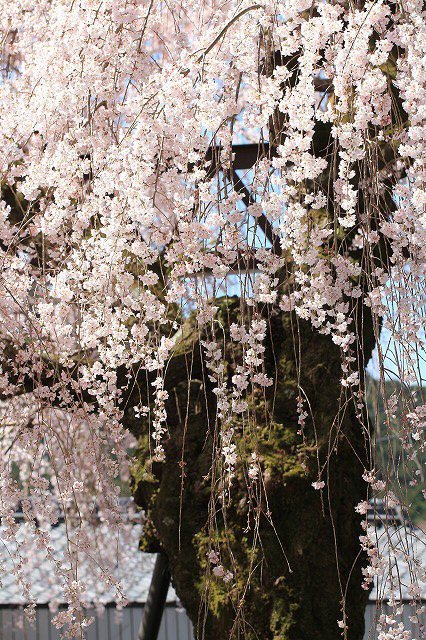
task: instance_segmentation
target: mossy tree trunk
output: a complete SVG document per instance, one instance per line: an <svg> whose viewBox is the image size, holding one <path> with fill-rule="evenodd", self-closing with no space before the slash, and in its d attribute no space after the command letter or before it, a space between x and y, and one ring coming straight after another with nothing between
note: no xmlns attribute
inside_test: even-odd
<svg viewBox="0 0 426 640"><path fill-rule="evenodd" d="M259 405L259 435L264 485L258 528L250 520L247 487L241 475L234 479L231 504L225 509L226 523L221 510L215 512L215 543L225 542L226 553L236 568L234 579L229 585L210 574L206 556L212 534L210 506L213 435L208 425L215 410L215 400L203 370L198 341L194 338L170 366L167 380L170 396L170 435L166 448L166 462L150 464L148 453L148 431L139 432L140 446L134 472L136 500L146 510L147 520L142 545L145 550L163 550L169 557L174 587L193 622L198 638L209 640L236 638L270 640L339 640L343 630L337 626L344 606L349 640L362 640L364 629L364 610L368 594L361 588L361 567L365 560L360 554L359 537L362 532L354 506L365 497L365 485L360 477L367 464L365 438L353 403L341 394L341 354L330 338L313 331L310 324L289 314L281 313L271 319L266 355L266 370L278 381L265 406ZM303 439L299 434L297 403L302 392L308 409ZM324 489L316 492L310 484L318 479L318 465L323 469ZM364 351L367 358L374 344L371 337L366 342ZM244 435L237 429L238 447L244 447ZM191 384L186 383L186 370L193 371ZM272 420L261 419L269 410Z"/></svg>

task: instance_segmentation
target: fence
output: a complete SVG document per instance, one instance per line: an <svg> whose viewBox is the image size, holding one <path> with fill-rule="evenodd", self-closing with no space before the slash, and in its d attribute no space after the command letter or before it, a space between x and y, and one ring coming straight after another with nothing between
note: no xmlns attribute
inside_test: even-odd
<svg viewBox="0 0 426 640"><path fill-rule="evenodd" d="M0 610L0 640L60 640L60 632L50 623L55 614L50 612L47 606L38 606L36 610L36 624L32 627L25 621L22 608L2 606ZM87 628L87 640L136 640L143 610L142 604L128 605L123 611L118 611L112 606L107 606L101 614L90 610L88 615L93 615L95 622ZM165 608L158 640L193 640L192 626L184 610L169 603ZM370 603L366 610L366 631L364 640L377 640L376 621L377 615L375 603ZM412 640L426 640L425 630L409 620L411 613L410 608L406 604L402 618L405 630L412 630ZM425 614L423 614L423 625L426 624Z"/></svg>

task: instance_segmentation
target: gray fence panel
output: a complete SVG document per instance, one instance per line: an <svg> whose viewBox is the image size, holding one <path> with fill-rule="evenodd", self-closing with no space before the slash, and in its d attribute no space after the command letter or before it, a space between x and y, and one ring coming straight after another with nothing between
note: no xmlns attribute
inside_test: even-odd
<svg viewBox="0 0 426 640"><path fill-rule="evenodd" d="M134 638L137 638L137 632L139 628L141 623L143 607L132 607L131 609L133 626L134 632Z"/></svg>
<svg viewBox="0 0 426 640"><path fill-rule="evenodd" d="M51 623L51 618L49 610L46 608L41 608L37 610L37 629L38 635L40 639L51 640L52 632L55 629Z"/></svg>
<svg viewBox="0 0 426 640"><path fill-rule="evenodd" d="M109 606L102 612L97 612L93 610L87 612L88 617L94 617L95 621L86 631L86 640L136 640L143 610L143 606L130 606L119 612ZM39 607L36 611L36 624L31 627L26 619L22 608L0 608L0 640L59 640L60 632L50 623L55 614L50 612L46 607ZM164 611L158 640L194 640L192 625L184 610L169 606ZM364 640L377 640L378 632L376 628L378 616L382 613L391 614L391 610L387 607L378 608L371 602L367 607L365 616L366 630ZM422 614L420 625L409 620L413 610L406 604L402 616L399 620L403 622L405 630L411 630L412 640L426 640L425 628L426 624L426 614Z"/></svg>

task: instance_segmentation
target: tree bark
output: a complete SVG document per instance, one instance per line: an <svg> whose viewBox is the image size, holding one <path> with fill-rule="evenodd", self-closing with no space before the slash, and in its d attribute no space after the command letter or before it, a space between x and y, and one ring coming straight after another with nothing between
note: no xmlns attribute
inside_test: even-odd
<svg viewBox="0 0 426 640"><path fill-rule="evenodd" d="M359 548L360 519L355 510L356 504L366 496L361 475L368 463L364 435L354 405L342 395L340 351L328 336L321 335L293 314L281 313L271 319L266 356L266 370L277 379L276 388L264 405L259 399L258 419L264 491L258 532L252 521L248 531L249 505L244 478L238 472L233 485L231 504L223 511L217 510L214 533L209 512L213 435L207 424L216 407L206 377L186 383L184 374L177 384L172 360L169 392L175 407L169 406L170 436L166 444L166 462L151 464L147 453L149 437L147 427L139 432L140 442L134 473L135 500L146 510L147 519L141 548L150 551L163 550L169 557L174 588L193 622L197 639L237 638L271 640L340 640L342 631L337 624L345 612L349 640L361 640L364 632L364 610L368 594L361 588L363 559ZM234 579L229 585L210 574L206 555L212 543L221 548L225 566L233 557L236 568ZM303 440L299 434L297 403L302 392L309 407ZM318 479L318 460L326 485L323 491L315 491L310 484ZM363 352L367 360L373 347L373 332L369 326ZM188 360L200 350L196 339L185 352ZM237 447L244 447L246 435L236 428ZM179 367L182 372L182 357L180 353Z"/></svg>

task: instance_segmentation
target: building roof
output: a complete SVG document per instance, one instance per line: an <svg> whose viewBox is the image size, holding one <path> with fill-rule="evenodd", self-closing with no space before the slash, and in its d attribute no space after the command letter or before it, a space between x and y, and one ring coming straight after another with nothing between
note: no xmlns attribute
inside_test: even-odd
<svg viewBox="0 0 426 640"><path fill-rule="evenodd" d="M376 545L379 551L379 557L384 570L383 574L375 579L373 589L370 594L370 600L388 600L390 595L392 580L393 582L395 599L406 600L412 599L418 588L417 596L426 602L426 534L422 529L416 528L384 526L376 529Z"/></svg>
<svg viewBox="0 0 426 640"><path fill-rule="evenodd" d="M138 524L128 528L125 542L120 544L120 553L115 549L107 549L109 568L114 578L119 580L128 601L134 603L142 603L146 602L156 555L141 552L138 548L142 525ZM27 540L23 553L24 561L23 571L25 577L30 579L32 596L38 605L50 603L61 604L65 601L63 585L64 581L55 573L53 564L47 557L45 550L38 547L24 524L20 524L19 540ZM22 594L22 588L14 570L16 563L9 552L15 548L13 542L4 539L5 528L0 527L0 606L26 604L27 600ZM116 601L114 587L109 588L99 579L100 571L88 556L79 552L77 579L87 588L83 596L88 605L93 603L106 604ZM53 556L62 562L62 575L66 574L66 570L70 568L67 552L70 548L66 525L62 523L50 529L50 541ZM104 524L95 528L100 545L106 539L111 543L111 536L106 538L108 526ZM177 602L176 594L171 586L168 593L167 602ZM105 559L105 549L100 549Z"/></svg>

